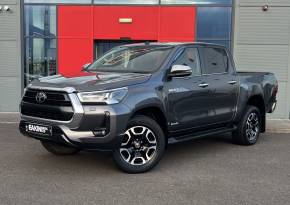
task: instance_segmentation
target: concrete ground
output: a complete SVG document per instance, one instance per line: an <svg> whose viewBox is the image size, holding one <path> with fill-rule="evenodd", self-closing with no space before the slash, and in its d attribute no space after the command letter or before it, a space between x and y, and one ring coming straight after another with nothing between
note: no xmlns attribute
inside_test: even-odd
<svg viewBox="0 0 290 205"><path fill-rule="evenodd" d="M11 123L0 123L0 204L86 204L155 204L195 204L202 205L217 204L228 205L258 204L281 205L290 204L290 134L263 134L256 145L248 147L235 145L231 143L229 134L173 145L169 147L159 165L153 170L145 174L131 175L120 172L115 166L109 153L98 152L94 153L83 152L77 155L61 157L50 154L43 149L38 141L22 136L17 129L17 124Z"/></svg>

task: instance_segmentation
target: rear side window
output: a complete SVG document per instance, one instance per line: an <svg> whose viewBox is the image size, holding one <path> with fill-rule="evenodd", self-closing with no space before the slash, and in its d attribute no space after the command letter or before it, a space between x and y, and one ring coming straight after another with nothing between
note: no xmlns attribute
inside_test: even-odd
<svg viewBox="0 0 290 205"><path fill-rule="evenodd" d="M174 65L185 65L191 67L192 71L192 76L201 75L201 70L199 61L199 57L197 48L186 48L178 57L173 64Z"/></svg>
<svg viewBox="0 0 290 205"><path fill-rule="evenodd" d="M226 52L225 49L216 47L203 47L205 48L201 48L202 57L203 61L203 72L204 74L208 74L223 73L228 72L228 57Z"/></svg>

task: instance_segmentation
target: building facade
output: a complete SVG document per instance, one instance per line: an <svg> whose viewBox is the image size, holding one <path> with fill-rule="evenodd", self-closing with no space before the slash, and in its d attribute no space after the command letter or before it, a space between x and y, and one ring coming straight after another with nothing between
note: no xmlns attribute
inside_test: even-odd
<svg viewBox="0 0 290 205"><path fill-rule="evenodd" d="M238 70L253 71L266 71L275 73L275 74L279 81L278 103L276 111L270 116L273 118L289 119L290 105L290 49L289 45L290 41L290 0L236 0L234 28L234 47L233 51Z"/></svg>
<svg viewBox="0 0 290 205"><path fill-rule="evenodd" d="M19 99L21 98L23 73L21 64L22 66L21 47L22 49L21 40L21 7L20 0L0 0L0 97L0 112L18 111Z"/></svg>
<svg viewBox="0 0 290 205"><path fill-rule="evenodd" d="M0 50L0 60L5 63L1 65L0 82L0 94L6 98L0 101L0 111L17 111L21 93L26 85L32 80L44 76L59 74L67 76L74 76L78 74L83 64L91 62L114 46L130 43L140 42L201 41L222 44L228 47L234 54L239 70L262 71L270 71L276 74L280 83L279 102L277 111L271 118L289 118L289 77L288 73L289 67L289 13L285 6L289 6L288 0L280 0L278 5L275 0L269 1L261 0L147 0L46 0L0 0L0 7L11 6L10 12L0 11L0 24L7 27L6 31L0 30L0 44L4 43ZM263 10L264 5L268 5L268 11ZM279 30L278 34L272 28ZM16 22L11 22L13 17ZM284 30L279 29L282 26ZM269 25L274 27L268 28Z"/></svg>

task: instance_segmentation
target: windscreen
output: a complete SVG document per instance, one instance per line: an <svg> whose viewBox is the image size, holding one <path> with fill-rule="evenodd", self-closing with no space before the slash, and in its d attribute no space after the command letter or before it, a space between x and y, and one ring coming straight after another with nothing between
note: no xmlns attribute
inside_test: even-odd
<svg viewBox="0 0 290 205"><path fill-rule="evenodd" d="M129 47L125 46L123 47L117 47L113 49L96 60L92 65L87 68L87 71L93 71L116 72L123 72L144 73L151 73L159 69L169 54L173 47L163 46L139 46Z"/></svg>

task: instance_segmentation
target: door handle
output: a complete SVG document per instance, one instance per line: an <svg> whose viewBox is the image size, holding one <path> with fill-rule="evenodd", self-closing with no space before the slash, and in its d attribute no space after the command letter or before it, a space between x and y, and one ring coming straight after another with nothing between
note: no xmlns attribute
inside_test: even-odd
<svg viewBox="0 0 290 205"><path fill-rule="evenodd" d="M209 86L210 85L206 83L202 83L197 86L204 88Z"/></svg>
<svg viewBox="0 0 290 205"><path fill-rule="evenodd" d="M237 81L233 80L231 81L230 81L227 83L233 85L237 83Z"/></svg>

